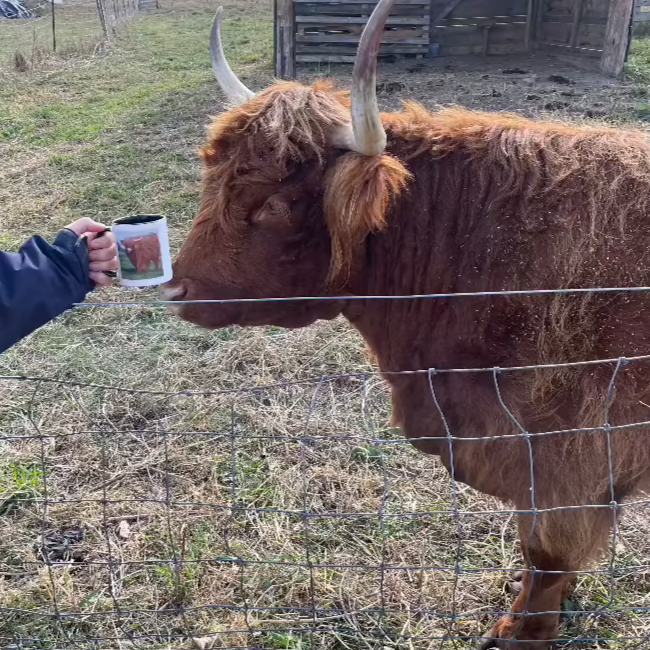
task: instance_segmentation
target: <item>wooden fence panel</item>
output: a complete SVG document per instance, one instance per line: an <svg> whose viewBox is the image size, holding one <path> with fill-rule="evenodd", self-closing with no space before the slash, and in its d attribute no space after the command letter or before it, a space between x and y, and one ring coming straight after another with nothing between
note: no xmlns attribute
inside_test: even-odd
<svg viewBox="0 0 650 650"><path fill-rule="evenodd" d="M634 7L634 22L638 23L641 22L646 22L650 21L650 0L636 0Z"/></svg>
<svg viewBox="0 0 650 650"><path fill-rule="evenodd" d="M538 49L565 51L569 53L588 56L601 56L604 45L609 10L610 0L541 0L541 16L537 26L536 45Z"/></svg>
<svg viewBox="0 0 650 650"><path fill-rule="evenodd" d="M377 0L345 0L341 3L318 0L294 0L296 31L296 60L300 62L330 61L335 62L353 61L361 34L368 19L377 4ZM427 55L429 46L429 22L430 0L397 0L387 21L379 56L400 55Z"/></svg>
<svg viewBox="0 0 650 650"><path fill-rule="evenodd" d="M480 54L485 55L524 52L529 48L529 0L462 0L456 4L437 0L433 1L432 12L431 42L439 46L439 56L453 56L461 54Z"/></svg>
<svg viewBox="0 0 650 650"><path fill-rule="evenodd" d="M454 56L464 54L495 54L524 52L533 47L545 50L570 53L579 56L601 57L605 43L612 2L634 2L634 16L637 21L650 21L650 0L397 0L388 19L379 52L379 56ZM288 68L292 74L283 73L276 64L276 75L293 76L293 62L353 62L362 32L378 0L276 0L284 9L282 34L276 28L276 36L282 45L281 68ZM292 31L291 44L287 40L289 27ZM286 12L287 3L291 3L290 15Z"/></svg>

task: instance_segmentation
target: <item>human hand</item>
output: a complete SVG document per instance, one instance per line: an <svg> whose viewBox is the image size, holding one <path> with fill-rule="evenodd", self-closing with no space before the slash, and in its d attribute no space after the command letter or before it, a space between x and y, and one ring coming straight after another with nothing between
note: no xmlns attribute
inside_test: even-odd
<svg viewBox="0 0 650 650"><path fill-rule="evenodd" d="M89 251L89 275L95 284L101 286L109 286L112 282L112 278L106 275L104 271L118 270L119 266L115 236L103 225L89 218L85 217L67 226L71 230L79 236L87 239Z"/></svg>

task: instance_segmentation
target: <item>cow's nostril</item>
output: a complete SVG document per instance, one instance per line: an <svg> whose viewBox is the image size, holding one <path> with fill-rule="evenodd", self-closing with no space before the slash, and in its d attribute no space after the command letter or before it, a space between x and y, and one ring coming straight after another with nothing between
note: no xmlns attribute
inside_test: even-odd
<svg viewBox="0 0 650 650"><path fill-rule="evenodd" d="M163 285L160 290L160 294L163 300L168 301L175 300L179 300L183 298L186 293L186 289L183 285L171 286Z"/></svg>

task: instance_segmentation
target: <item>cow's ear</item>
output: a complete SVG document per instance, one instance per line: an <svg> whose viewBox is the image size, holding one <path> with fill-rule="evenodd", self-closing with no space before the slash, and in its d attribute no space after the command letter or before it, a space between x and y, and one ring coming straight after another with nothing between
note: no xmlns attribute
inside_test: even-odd
<svg viewBox="0 0 650 650"><path fill-rule="evenodd" d="M272 196L267 199L261 208L252 215L252 222L262 227L276 229L286 229L290 227L291 223L291 212L289 203L281 197L277 196Z"/></svg>

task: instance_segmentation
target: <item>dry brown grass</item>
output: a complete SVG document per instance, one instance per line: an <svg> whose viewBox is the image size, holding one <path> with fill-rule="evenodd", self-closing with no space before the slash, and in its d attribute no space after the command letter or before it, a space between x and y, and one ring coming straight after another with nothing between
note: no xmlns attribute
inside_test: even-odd
<svg viewBox="0 0 650 650"><path fill-rule="evenodd" d="M30 638L81 639L88 637L166 634L210 639L215 647L324 648L375 647L380 607L387 609L381 625L389 634L428 638L446 636L453 603L461 617L451 632L457 636L478 637L490 621L490 613L508 608L504 571L520 566L513 517L508 513L465 515L457 522L449 511L453 502L449 477L436 460L416 453L393 431L385 428L389 405L384 384L372 375L226 394L165 396L22 382L5 383L2 412L3 435L48 435L43 439L2 441L4 494L13 478L15 497L5 498L0 524L3 581L0 588L1 605L20 609L3 619L13 635ZM339 372L341 368L370 372L355 334L341 320L299 332L240 330L216 336L166 320L143 322L142 313L121 314L113 338L97 336L97 330L111 332L111 311L97 313L91 330L75 322L62 323L49 334L52 355L38 374L65 376L62 357L74 356L75 377L86 362L101 358L103 372L91 378L98 382L130 384L165 391L225 390ZM566 622L565 636L637 636L647 632L645 617L630 612L581 617ZM629 509L620 534L617 567L644 565L649 554L645 512ZM39 551L39 535L81 528L84 540L56 560L75 560L48 570ZM630 570L617 574L617 607L647 606L647 572ZM608 575L582 576L573 607L590 610L606 605L609 591ZM500 511L504 505L460 485L459 509L469 512ZM34 612L53 612L55 589L58 611L84 614L58 622L39 619ZM73 327L85 349L56 349ZM316 607L316 629L335 630L336 634L283 633L312 626L311 606ZM386 647L435 648L431 641L395 642ZM42 455L45 459L48 507L43 511ZM456 550L463 569L455 587ZM110 592L106 562L115 562ZM123 614L118 620L113 613L116 602ZM186 647L179 639L170 647Z"/></svg>
<svg viewBox="0 0 650 650"><path fill-rule="evenodd" d="M452 482L437 460L417 453L386 425L390 405L385 385L373 375L358 335L342 319L294 332L274 328L204 332L153 308L92 308L72 311L0 357L0 375L28 375L73 381L72 385L17 381L0 382L0 585L2 647L156 648L211 647L352 650L439 648L438 636L477 637L512 600L505 588L506 571L521 566L513 517L504 505L459 485L460 519L451 516ZM15 79L0 91L11 111L0 125L2 248L13 247L35 230L49 234L76 217L89 213L105 221L136 211L160 211L170 216L173 247L177 249L197 208L198 149L207 117L219 107L204 40L213 11L194 3L187 12L179 3L134 25L132 39L117 43L106 59L93 60L84 68ZM566 607L584 611L606 609L601 615L565 615L562 647L591 649L646 647L620 639L650 634L649 613L649 594L649 565L648 509L627 507L618 540L614 599L611 603L607 558L582 577ZM229 7L226 37L234 63L253 88L269 82L269 2ZM481 102L463 88L490 90L494 80L481 80L482 70L412 72L406 93L425 100ZM531 85L510 83L503 101L530 113ZM612 114L629 116L620 106L638 87L621 85L607 90ZM135 292L114 288L95 297L111 302L152 298L152 291ZM387 80L405 80L404 68L386 69ZM243 388L302 380L306 382L252 391ZM123 390L75 386L74 382L111 385ZM461 640L444 646L465 650L476 644ZM359 375L318 382L319 376ZM394 103L398 95L382 95L385 106ZM132 636L137 641L88 639ZM589 85L589 98L605 92ZM570 640L587 637L604 639L588 643ZM169 394L135 393L127 389L158 391ZM454 574L457 556L463 572Z"/></svg>

